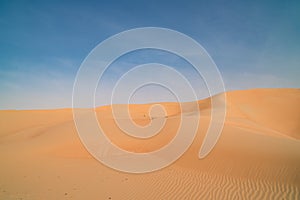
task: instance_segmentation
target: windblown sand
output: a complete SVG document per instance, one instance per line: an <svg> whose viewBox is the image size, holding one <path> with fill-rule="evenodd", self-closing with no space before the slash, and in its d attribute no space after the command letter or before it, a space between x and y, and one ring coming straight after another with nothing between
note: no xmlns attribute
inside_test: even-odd
<svg viewBox="0 0 300 200"><path fill-rule="evenodd" d="M145 174L130 174L113 170L105 166L91 156L80 141L74 123L71 109L26 111L0 111L0 199L130 199L300 199L300 89L258 89L257 90L235 91L227 93L227 114L224 128L221 136L217 144L211 153L203 159L198 159L198 153L209 125L211 105L209 99L199 100L200 116L199 128L194 142L181 158L171 165L161 170ZM116 125L110 106L100 107L95 110L101 125L113 143L126 150L136 152L150 152L162 147L173 138L179 125L181 112L178 103L162 103L166 110L166 124L159 134L147 140L136 139L124 134ZM152 117L147 114L151 104L129 106L131 116L138 125L145 125L149 123ZM127 105L118 105L116 111L118 117L122 115L121 110ZM121 111L118 115L118 106Z"/></svg>

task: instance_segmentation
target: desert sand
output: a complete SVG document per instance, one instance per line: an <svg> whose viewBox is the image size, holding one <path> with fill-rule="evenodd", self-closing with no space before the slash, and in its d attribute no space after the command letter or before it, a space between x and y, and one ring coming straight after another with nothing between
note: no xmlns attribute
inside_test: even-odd
<svg viewBox="0 0 300 200"><path fill-rule="evenodd" d="M200 112L200 122L195 140L182 157L168 167L155 172L143 174L133 174L120 172L107 167L92 157L82 144L77 133L73 120L72 109L44 110L0 110L0 199L130 199L300 199L300 89L254 89L248 90L227 92L227 113L224 128L221 136L215 147L209 155L203 159L198 159L198 153L204 138L210 119L210 98L198 101ZM169 141L173 138L179 125L181 112L177 103L160 103L166 109L166 124L159 134L147 140L136 139L124 134L117 128L111 110L111 106L105 106L95 109L100 124L109 131L107 135L113 143L124 149L134 152L150 152L164 146ZM129 105L131 117L138 125L147 125L152 118L148 115L148 110L151 104ZM117 105L121 111L127 105ZM189 111L190 115L193 116L193 112Z"/></svg>

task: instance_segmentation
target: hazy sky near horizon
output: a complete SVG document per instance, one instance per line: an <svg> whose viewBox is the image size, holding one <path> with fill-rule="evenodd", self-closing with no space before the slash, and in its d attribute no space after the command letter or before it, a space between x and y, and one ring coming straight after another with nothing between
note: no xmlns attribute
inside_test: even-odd
<svg viewBox="0 0 300 200"><path fill-rule="evenodd" d="M300 88L300 1L178 1L65 1L20 1L0 0L0 90L1 94L0 109L39 109L72 107L72 92L74 80L81 63L93 48L102 41L115 34L129 29L141 27L162 27L172 29L183 33L193 38L205 48L220 70L227 90L274 87L287 87ZM117 77L115 73L119 73L142 58L146 61L156 58L158 62L170 61L170 57L151 52L129 56L115 67L107 77L107 90L111 89L109 80ZM161 100L173 100L160 88L145 88L136 97L136 103ZM179 59L172 59L175 68L186 72L188 79L195 79L188 67ZM206 96L202 83L194 81L194 87L199 83L199 98ZM105 100L99 104L106 104Z"/></svg>

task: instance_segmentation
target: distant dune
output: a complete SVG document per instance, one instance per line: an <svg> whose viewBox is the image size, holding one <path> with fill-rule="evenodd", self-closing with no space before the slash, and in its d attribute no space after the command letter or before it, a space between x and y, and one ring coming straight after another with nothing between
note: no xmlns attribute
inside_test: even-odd
<svg viewBox="0 0 300 200"><path fill-rule="evenodd" d="M78 136L74 123L71 109L24 111L9 110L0 112L0 199L300 199L300 89L252 89L254 90L232 91L226 93L227 109L225 124L222 134L217 144L210 154L205 159L198 159L198 153L207 130L211 117L211 107L210 98L198 101L199 114L191 102L182 104L183 112L178 103L156 103L163 106L166 113L157 112L149 115L149 108L154 104L114 105L115 116L112 112L112 106L105 106L94 109L99 122L109 138L113 143L126 150L134 152L149 152L159 149L173 139L180 124L180 115L187 115L191 117L200 114L200 121L198 131L194 142L185 154L173 164L156 172L144 174L134 174L124 173L110 169L93 158L83 146ZM127 106L135 123L141 126L145 126L155 119L165 118L166 122L160 133L146 140L131 137L123 133L116 125L115 118L127 120L125 113ZM211 98L219 99L218 95Z"/></svg>

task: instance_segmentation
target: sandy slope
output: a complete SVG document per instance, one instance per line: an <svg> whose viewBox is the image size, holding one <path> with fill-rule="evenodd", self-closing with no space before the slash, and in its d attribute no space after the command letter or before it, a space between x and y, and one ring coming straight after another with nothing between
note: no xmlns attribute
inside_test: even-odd
<svg viewBox="0 0 300 200"><path fill-rule="evenodd" d="M141 175L118 172L106 167L97 161L85 150L78 137L70 109L37 111L0 111L0 199L300 199L300 89L259 89L257 90L235 91L227 93L227 115L224 129L219 141L209 156L201 160L198 159L198 154L210 120L210 99L199 101L201 119L197 135L193 143L186 153L175 163L159 171ZM117 145L127 150L137 152L150 152L163 146L173 138L179 125L180 107L175 103L162 103L166 110L166 115L158 114L154 117L166 119L166 124L159 134L147 140L142 140L130 137L124 134L116 126L110 106L97 108L96 111L99 121L103 128L109 130L108 137ZM151 105L130 105L131 116L138 125L146 125L151 121L147 111ZM124 118L123 109L125 105L117 105L115 117ZM193 108L187 103L183 114L188 112L190 117L194 116Z"/></svg>

